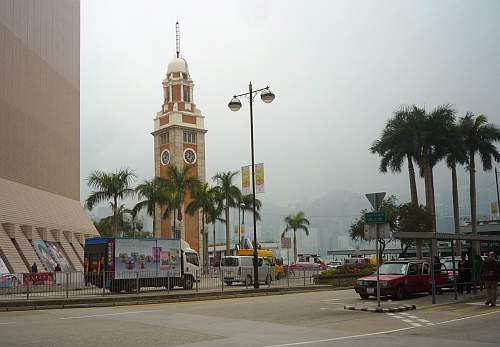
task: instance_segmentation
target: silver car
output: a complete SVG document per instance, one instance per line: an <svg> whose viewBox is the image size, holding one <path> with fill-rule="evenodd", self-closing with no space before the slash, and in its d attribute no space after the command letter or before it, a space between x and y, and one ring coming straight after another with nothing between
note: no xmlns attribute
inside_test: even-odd
<svg viewBox="0 0 500 347"><path fill-rule="evenodd" d="M247 286L253 284L254 277L253 256L229 256L222 259L221 264L221 275L224 281L228 286L235 282L243 283ZM269 285L275 277L275 272L273 264L266 258L258 257L258 272L259 282L264 282Z"/></svg>

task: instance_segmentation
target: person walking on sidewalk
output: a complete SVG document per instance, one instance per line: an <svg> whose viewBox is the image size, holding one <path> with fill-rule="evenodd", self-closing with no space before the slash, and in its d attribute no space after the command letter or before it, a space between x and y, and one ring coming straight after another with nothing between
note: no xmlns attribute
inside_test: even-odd
<svg viewBox="0 0 500 347"><path fill-rule="evenodd" d="M484 305L496 306L497 287L497 283L500 276L500 267L496 260L496 256L494 252L490 252L488 258L483 262L482 266L481 277L485 285L487 292L487 300Z"/></svg>

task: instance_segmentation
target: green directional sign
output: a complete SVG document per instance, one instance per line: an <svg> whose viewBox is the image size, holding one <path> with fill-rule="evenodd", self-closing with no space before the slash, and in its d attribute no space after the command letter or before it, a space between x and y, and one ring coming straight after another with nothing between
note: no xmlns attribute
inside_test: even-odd
<svg viewBox="0 0 500 347"><path fill-rule="evenodd" d="M376 211L374 212L369 212L365 213L365 223L368 224L385 224L386 222L386 216L384 211Z"/></svg>

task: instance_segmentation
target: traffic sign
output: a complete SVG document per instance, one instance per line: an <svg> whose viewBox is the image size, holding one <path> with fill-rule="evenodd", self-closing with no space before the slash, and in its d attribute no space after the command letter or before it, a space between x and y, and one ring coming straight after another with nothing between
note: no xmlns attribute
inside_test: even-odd
<svg viewBox="0 0 500 347"><path fill-rule="evenodd" d="M281 240L281 248L283 248L287 249L291 248L291 238L287 237L283 237Z"/></svg>
<svg viewBox="0 0 500 347"><path fill-rule="evenodd" d="M377 193L372 193L366 194L367 199L368 199L371 204L373 208L373 209L378 210L379 207L386 194L386 192L381 192Z"/></svg>
<svg viewBox="0 0 500 347"><path fill-rule="evenodd" d="M385 224L386 222L386 216L384 211L377 211L373 212L369 212L365 213L365 224Z"/></svg>
<svg viewBox="0 0 500 347"><path fill-rule="evenodd" d="M377 225L375 224L365 224L364 229L364 239L367 240L376 240L377 238ZM381 239L390 239L393 237L392 236L389 224L379 224L378 227L378 238Z"/></svg>

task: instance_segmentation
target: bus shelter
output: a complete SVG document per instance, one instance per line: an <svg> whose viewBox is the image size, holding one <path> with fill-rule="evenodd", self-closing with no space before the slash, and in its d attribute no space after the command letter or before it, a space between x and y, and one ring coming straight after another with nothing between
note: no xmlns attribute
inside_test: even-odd
<svg viewBox="0 0 500 347"><path fill-rule="evenodd" d="M480 235L457 233L446 233L424 232L395 232L391 235L396 239L408 239L430 241L429 246L432 254L432 250L433 240L450 242L450 251L452 259L453 268L452 269L454 275L453 278L453 285L455 300L458 300L457 289L457 275L456 277L457 270L455 264L455 257L456 243L463 241L486 243L486 244L498 246L500 243L500 235L486 235L482 234ZM432 275L431 277L432 283L432 303L436 304L436 283L434 273L436 271L431 271ZM433 258L431 255L430 260L430 267L434 270ZM496 246L491 248L497 248Z"/></svg>

